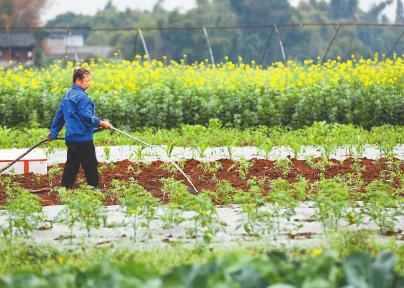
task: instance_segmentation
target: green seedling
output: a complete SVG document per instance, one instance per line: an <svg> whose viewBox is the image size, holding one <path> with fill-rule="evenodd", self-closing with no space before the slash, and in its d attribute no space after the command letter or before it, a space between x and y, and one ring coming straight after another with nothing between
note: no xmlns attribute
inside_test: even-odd
<svg viewBox="0 0 404 288"><path fill-rule="evenodd" d="M6 196L7 200L4 206L7 216L7 222L5 223L5 227L0 227L5 238L8 239L11 248L14 236L19 236L26 237L44 221L44 214L40 200L37 196L32 194L27 190L14 184L12 184L6 188Z"/></svg>
<svg viewBox="0 0 404 288"><path fill-rule="evenodd" d="M398 220L398 216L401 216L402 212L398 209L400 206L399 201L395 196L394 192L394 188L390 185L381 181L374 181L369 184L366 188L366 193L363 193L362 198L364 204L362 208L363 214L369 216L371 220L377 224L379 228L380 233L385 233L391 231L395 231Z"/></svg>
<svg viewBox="0 0 404 288"><path fill-rule="evenodd" d="M321 222L325 231L329 228L333 228L337 227L340 220L345 217L347 211L350 205L349 198L349 188L343 183L341 183L334 179L323 179L319 181L314 183L313 182L311 189L312 197L315 203L317 210L317 217Z"/></svg>
<svg viewBox="0 0 404 288"><path fill-rule="evenodd" d="M308 197L307 192L309 185L309 181L305 178L304 177L299 175L297 178L297 180L293 185L294 196L296 200L302 201L306 201Z"/></svg>
<svg viewBox="0 0 404 288"><path fill-rule="evenodd" d="M296 214L295 210L298 205L298 202L295 196L297 193L294 188L294 186L284 179L278 177L278 179L270 181L271 190L268 195L268 197L271 202L273 210L273 215L276 219L277 229L278 233L280 233L280 219L285 217L288 221Z"/></svg>
<svg viewBox="0 0 404 288"><path fill-rule="evenodd" d="M325 173L328 166L332 165L332 162L327 158L326 157L322 157L318 159L314 159L313 157L308 157L308 159L306 161L307 164L313 169L319 170L320 174L320 179L325 179Z"/></svg>
<svg viewBox="0 0 404 288"><path fill-rule="evenodd" d="M42 177L40 174L35 174L34 176L34 180L36 184L40 184L41 183Z"/></svg>
<svg viewBox="0 0 404 288"><path fill-rule="evenodd" d="M269 235L273 232L274 222L273 211L263 206L269 201L263 194L263 183L254 179L249 179L248 182L249 188L248 192L238 190L234 196L236 203L240 204L241 210L239 213L239 217L237 229L243 228L244 231L250 236L265 235Z"/></svg>
<svg viewBox="0 0 404 288"><path fill-rule="evenodd" d="M284 158L282 159L278 159L278 160L274 162L274 166L279 170L280 170L281 174L285 177L287 177L289 174L291 170L292 166L292 161L288 158Z"/></svg>
<svg viewBox="0 0 404 288"><path fill-rule="evenodd" d="M218 181L216 185L216 189L215 193L212 193L211 197L214 201L216 203L220 205L224 205L229 204L232 202L233 198L232 196L235 190L235 189L230 182L226 181L222 180L224 181Z"/></svg>
<svg viewBox="0 0 404 288"><path fill-rule="evenodd" d="M59 178L62 174L62 170L61 168L57 166L52 166L48 171L48 178L49 186L52 187L53 187L55 181L58 176Z"/></svg>
<svg viewBox="0 0 404 288"><path fill-rule="evenodd" d="M90 237L90 230L93 228L98 228L106 222L106 216L103 204L103 200L106 196L102 192L89 186L81 186L77 189L73 190L67 190L64 188L59 188L59 197L61 201L65 206L59 213L57 216L57 222L64 224L70 229L70 235L73 239L73 228L76 223L81 223L85 228L87 232L87 236Z"/></svg>
<svg viewBox="0 0 404 288"><path fill-rule="evenodd" d="M135 179L131 178L127 184L120 181L113 182L113 194L117 196L119 204L124 208L125 215L132 220L133 237L133 241L136 242L138 229L141 228L145 228L147 232L147 236L151 239L151 234L150 229L151 221L155 219L157 209L160 205L159 200L154 197L141 186Z"/></svg>
<svg viewBox="0 0 404 288"><path fill-rule="evenodd" d="M323 146L322 157L323 158L330 159L332 154L335 153L336 147L337 149L336 143L332 142L328 142L333 140L327 138L327 139Z"/></svg>
<svg viewBox="0 0 404 288"><path fill-rule="evenodd" d="M209 244L218 231L219 231L218 218L215 207L213 203L206 192L204 191L197 195L192 195L185 200L184 204L188 211L194 212L190 219L188 219L193 225L186 229L186 233L188 237L195 239L195 242L197 242L199 234L203 234L202 235L203 242L205 246Z"/></svg>
<svg viewBox="0 0 404 288"><path fill-rule="evenodd" d="M131 155L130 157L131 159L135 158L137 162L138 161L139 161L143 159L143 153L144 147L140 145L138 145L135 150Z"/></svg>
<svg viewBox="0 0 404 288"><path fill-rule="evenodd" d="M173 153L174 145L175 145L174 142L168 142L165 147L165 150L167 157L171 157L172 151Z"/></svg>
<svg viewBox="0 0 404 288"><path fill-rule="evenodd" d="M223 169L223 168L222 164L218 161L214 161L210 162L211 161L207 161L205 162L201 162L199 165L199 167L204 173L211 174L215 175L218 171Z"/></svg>
<svg viewBox="0 0 404 288"><path fill-rule="evenodd" d="M109 146L105 146L103 149L105 157L105 158L108 162L110 158L110 148Z"/></svg>
<svg viewBox="0 0 404 288"><path fill-rule="evenodd" d="M198 149L199 153L199 157L201 158L205 158L206 155L205 154L206 150L209 148L209 144L206 142L201 142L203 143L199 143L197 151Z"/></svg>
<svg viewBox="0 0 404 288"><path fill-rule="evenodd" d="M302 144L299 138L291 137L291 139L289 141L289 145L291 148L293 152L294 158L297 159L298 159L298 156L302 148Z"/></svg>
<svg viewBox="0 0 404 288"><path fill-rule="evenodd" d="M233 145L227 145L226 148L228 154L230 159L233 159L233 155L234 149Z"/></svg>
<svg viewBox="0 0 404 288"><path fill-rule="evenodd" d="M351 167L357 175L363 176L362 175L362 171L363 173L366 169L363 165L361 160L357 158L354 158Z"/></svg>
<svg viewBox="0 0 404 288"><path fill-rule="evenodd" d="M248 161L247 159L243 158L242 158L237 162L238 168L238 172L239 176L241 179L245 179L250 170L253 165L252 161Z"/></svg>
<svg viewBox="0 0 404 288"><path fill-rule="evenodd" d="M184 205L184 201L191 195L188 190L187 186L181 182L176 180L172 178L167 178L162 180L163 186L162 190L163 192L163 199L169 198L170 202L169 204L165 206L167 212L163 215L161 220L164 222L164 227L171 227L180 225L185 219L180 212L182 210L186 210L186 207Z"/></svg>
<svg viewBox="0 0 404 288"><path fill-rule="evenodd" d="M160 165L160 169L161 169L166 172L171 173L176 173L178 172L177 168L171 163L169 162L165 162ZM186 159L182 159L181 161L177 162L176 162L178 166L182 169L184 168L186 161Z"/></svg>

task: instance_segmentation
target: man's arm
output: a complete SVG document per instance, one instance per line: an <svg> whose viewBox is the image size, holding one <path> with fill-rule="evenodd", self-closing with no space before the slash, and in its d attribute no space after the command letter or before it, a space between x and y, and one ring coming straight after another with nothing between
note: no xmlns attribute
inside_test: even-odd
<svg viewBox="0 0 404 288"><path fill-rule="evenodd" d="M63 127L65 123L65 121L63 115L63 98L59 105L58 109L55 116L54 117L51 126L50 133L48 137L55 140L60 131Z"/></svg>
<svg viewBox="0 0 404 288"><path fill-rule="evenodd" d="M109 123L101 120L93 114L94 109L94 105L91 100L87 97L85 97L79 101L78 106L79 114L82 119L87 125L92 126L98 125L102 127L107 129L112 128L112 125Z"/></svg>

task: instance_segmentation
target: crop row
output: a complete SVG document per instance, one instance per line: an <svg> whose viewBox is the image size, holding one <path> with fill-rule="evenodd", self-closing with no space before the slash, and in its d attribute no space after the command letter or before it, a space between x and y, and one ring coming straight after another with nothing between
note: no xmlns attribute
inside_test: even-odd
<svg viewBox="0 0 404 288"><path fill-rule="evenodd" d="M175 147L193 147L201 153L209 147L216 147L255 146L267 152L277 146L284 146L289 147L295 152L299 152L303 146L311 146L322 147L327 154L331 154L336 148L347 147L355 154L360 155L366 145L374 145L380 149L384 155L391 153L394 147L404 143L404 126L393 126L387 125L373 128L368 130L352 125L330 124L323 122L317 122L310 126L294 130L278 127L271 128L262 126L242 130L224 127L219 119L211 119L207 127L199 125L183 125L176 129L157 129L149 128L139 129L131 134L150 144L166 146L167 151L171 151ZM48 134L49 129L18 129L2 127L0 131L0 148L20 148L29 147L37 143ZM112 134L108 131L103 131L95 134L94 139L96 145L108 146L117 145L132 145L136 144L130 139L118 134ZM65 147L63 141L54 141L47 144L49 148ZM63 130L59 136L63 137Z"/></svg>
<svg viewBox="0 0 404 288"><path fill-rule="evenodd" d="M97 228L105 223L104 201L108 198L121 206L132 223L134 241L140 229L150 236L150 224L157 216L155 211L165 203L163 216L160 220L168 227L178 226L187 221L193 224L187 231L188 237L208 243L221 228L216 213L215 204L225 205L232 204L240 205L240 229L250 235L268 236L274 237L281 232L279 227L280 219L291 221L300 202L309 200L313 202L317 212L315 218L322 223L325 230L337 228L343 219L350 225L361 225L366 217L379 227L381 233L395 232L398 217L403 216L403 170L401 161L390 159L379 178L369 182L364 176L364 168L359 161L352 163L352 172L329 178L325 172L328 162L320 161L311 163L319 172L319 180L310 181L301 175L290 181L279 177L272 179L261 177L250 177L251 162L241 160L230 168L235 170L239 181L244 181L247 186L243 189L236 189L231 182L222 179L220 162L200 164L200 169L205 170L210 180L204 176L200 179L192 178L199 183L213 181L215 189L201 189L198 194L190 193L187 186L174 178L167 176L160 180L161 191L149 191L139 183L143 175L148 177L147 183L152 183L154 188L159 181L150 180L149 172L136 171L132 166L128 166L127 173L132 175L123 180L113 179L108 188L100 191L83 187L73 190L58 189L55 181L56 171L50 171L48 178L51 189L47 194L47 198L56 193L60 202L66 205L60 216L60 222L71 228L80 223L90 233L90 228ZM15 178L2 176L0 186L6 197L4 206L10 219L3 228L4 235L11 241L14 235L27 236L42 220L42 209L39 197L24 189ZM275 165L281 175L287 175L291 172L288 160L278 160ZM181 212L194 212L192 218L184 218ZM123 177L110 171L108 178ZM162 168L170 173L170 166L162 163ZM156 175L162 175L159 171Z"/></svg>

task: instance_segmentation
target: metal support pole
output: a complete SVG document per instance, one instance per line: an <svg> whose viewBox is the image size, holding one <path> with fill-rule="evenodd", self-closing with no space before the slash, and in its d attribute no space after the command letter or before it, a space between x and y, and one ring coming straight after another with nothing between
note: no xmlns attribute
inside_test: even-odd
<svg viewBox="0 0 404 288"><path fill-rule="evenodd" d="M324 64L327 56L329 52L329 51L333 44L341 28L341 24L340 26L339 24L335 32L334 33L334 34L328 45L323 57L322 60L321 64Z"/></svg>
<svg viewBox="0 0 404 288"><path fill-rule="evenodd" d="M276 33L278 37L279 43L281 50L284 63L285 61L286 63L286 56L285 52L281 38L281 37L280 33L276 24L274 24L274 28Z"/></svg>
<svg viewBox="0 0 404 288"><path fill-rule="evenodd" d="M390 55L392 55L396 47L400 41L402 37L404 34L404 30L402 30L402 31L397 39L394 44L392 48L391 47Z"/></svg>
<svg viewBox="0 0 404 288"><path fill-rule="evenodd" d="M69 38L71 35L71 31L70 29L66 29L66 34L65 49L65 59L68 55L68 46Z"/></svg>
<svg viewBox="0 0 404 288"><path fill-rule="evenodd" d="M207 31L208 30L204 27L203 26L203 31L208 47L211 60L212 64L215 65L215 62L213 53L209 39Z"/></svg>
<svg viewBox="0 0 404 288"><path fill-rule="evenodd" d="M266 43L264 47L264 48L261 59L261 64L264 65L265 55L266 57L267 52L271 37L272 37L274 31L274 27L272 27L271 31L268 35Z"/></svg>
<svg viewBox="0 0 404 288"><path fill-rule="evenodd" d="M147 57L149 63L151 64L150 54L149 53L144 37L142 32L140 28L138 28L138 33L140 37L143 47L145 53Z"/></svg>
<svg viewBox="0 0 404 288"><path fill-rule="evenodd" d="M6 30L7 40L8 44L7 42L8 47L9 59L9 63L12 59L12 53L11 42L10 33L9 26L6 26Z"/></svg>
<svg viewBox="0 0 404 288"><path fill-rule="evenodd" d="M137 54L137 49L139 36L139 32L137 31L136 33L134 47L134 59L136 58Z"/></svg>

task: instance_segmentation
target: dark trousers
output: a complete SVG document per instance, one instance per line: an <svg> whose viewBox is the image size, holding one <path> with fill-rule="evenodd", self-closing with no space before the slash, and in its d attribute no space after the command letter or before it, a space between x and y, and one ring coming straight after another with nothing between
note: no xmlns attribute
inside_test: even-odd
<svg viewBox="0 0 404 288"><path fill-rule="evenodd" d="M72 187L75 181L80 165L83 167L87 182L88 185L95 187L99 187L99 178L97 166L98 166L95 150L95 147L93 141L87 141L89 142L66 143L68 148L67 155L67 160L65 165L61 184L63 187L70 188Z"/></svg>

